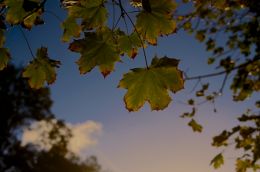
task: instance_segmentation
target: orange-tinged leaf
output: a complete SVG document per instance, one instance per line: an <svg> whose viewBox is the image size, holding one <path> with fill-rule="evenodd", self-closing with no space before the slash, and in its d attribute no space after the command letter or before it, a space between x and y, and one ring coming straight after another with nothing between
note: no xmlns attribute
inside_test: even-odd
<svg viewBox="0 0 260 172"><path fill-rule="evenodd" d="M80 36L81 30L81 26L78 25L75 18L71 17L68 17L62 24L62 26L64 30L62 38L62 41L66 42L71 41L69 40L73 37L77 37L76 38Z"/></svg>
<svg viewBox="0 0 260 172"><path fill-rule="evenodd" d="M170 65L164 62L165 61L171 62L172 61L176 62L176 59L171 59L166 57L159 59L155 57L152 62L151 67L150 65L149 69L144 68L140 68L132 69L132 71L128 73L124 74L123 78L119 83L118 87L127 89L127 93L125 94L124 99L126 107L129 111L137 111L147 102L149 103L152 110L162 110L166 108L172 99L169 95L168 90L169 90L175 93L183 88L184 83L182 73L177 67L177 65Z"/></svg>
<svg viewBox="0 0 260 172"><path fill-rule="evenodd" d="M85 33L85 38L77 40L75 40L70 44L69 48L70 50L75 52L79 52L81 55L80 59L76 62L78 64L81 75L91 71L94 67L98 66L100 70L104 77L105 77L109 74L114 70L114 66L117 61L120 61L120 53L117 49L117 45L113 37L113 31L107 28L103 28L95 32L89 32Z"/></svg>
<svg viewBox="0 0 260 172"><path fill-rule="evenodd" d="M82 20L81 24L83 28L88 30L91 29L98 28L102 27L105 23L107 19L108 15L108 13L104 5L105 0L86 0L82 1L79 1L79 3L76 3L68 8L69 16L70 17L81 19L83 19Z"/></svg>
<svg viewBox="0 0 260 172"><path fill-rule="evenodd" d="M25 69L22 76L29 79L29 84L32 88L37 89L43 87L44 83L47 82L48 84L52 84L56 79L56 68L59 67L60 63L59 61L53 60L49 58L47 52L47 48L43 47L41 47L41 48L37 50L37 55L35 59L30 62L30 63Z"/></svg>
<svg viewBox="0 0 260 172"><path fill-rule="evenodd" d="M137 55L138 51L138 48L141 47L142 47L142 43L136 32L132 33L131 35L127 35L123 34L119 36L118 41L119 48L121 52L121 54L127 53L128 56L133 59Z"/></svg>
<svg viewBox="0 0 260 172"><path fill-rule="evenodd" d="M145 40L149 43L153 45L157 45L157 37L163 35L168 35L174 33L176 29L176 21L173 20L172 14L176 7L176 4L171 0L160 0L162 1L154 0L150 0L151 10L151 12L144 11L140 12L137 16L136 27L137 30Z"/></svg>

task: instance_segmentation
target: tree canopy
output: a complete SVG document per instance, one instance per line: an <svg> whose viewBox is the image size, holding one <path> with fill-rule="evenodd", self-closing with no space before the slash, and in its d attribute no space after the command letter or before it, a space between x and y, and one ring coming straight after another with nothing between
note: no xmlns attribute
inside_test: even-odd
<svg viewBox="0 0 260 172"><path fill-rule="evenodd" d="M193 119L198 107L197 99L202 99L207 102L212 102L223 93L224 88L227 84L235 102L242 102L251 96L258 93L260 88L260 20L259 16L260 4L259 0L213 0L209 1L203 0L175 0L132 0L128 1L114 0L61 0L60 5L67 13L66 17L61 23L62 35L61 40L68 43L68 48L73 52L80 54L77 63L80 74L88 74L93 68L98 67L102 75L106 78L115 68L115 64L122 61L123 55L133 59L139 54L144 58L145 63L143 68L135 68L125 74L117 86L127 90L124 99L127 111L138 111L147 101L150 105L152 110L162 110L168 107L171 98L169 91L174 93L182 90L189 80L203 81L202 87L195 92L195 98L187 100L187 105L192 108L192 112L185 112L181 117L191 118L189 125L195 131L201 132L203 127ZM208 59L208 64L216 68L216 72L194 76L190 76L178 68L179 59L167 57L148 57L146 53L148 47L157 45L159 37L175 34L183 30L187 32L205 45L206 50L212 54ZM212 146L227 147L234 141L236 148L244 150L243 156L237 157L236 170L242 172L250 168L255 171L259 169L260 149L260 129L259 100L257 100L254 108L244 113L238 119L241 123L229 131L225 130L219 135L213 138ZM25 29L30 30L36 25L44 24L42 16L48 11L45 7L46 0L2 0L0 4L0 69L5 69L11 57L8 47L4 46L6 29L10 27L20 27L21 32ZM28 79L30 86L35 89L39 89L45 85L54 83L56 79L56 71L61 64L59 60L55 60L49 57L47 47L39 47L35 55L30 48L29 41L25 38L33 60L24 68L22 76ZM221 86L218 90L209 93L207 91L210 86L206 79L217 76L223 78ZM225 162L221 152L210 162L216 169ZM148 58L153 60L149 66ZM123 26L119 24L120 20L124 22ZM57 17L55 11L50 13Z"/></svg>
<svg viewBox="0 0 260 172"><path fill-rule="evenodd" d="M33 90L25 79L21 77L22 73L21 69L17 69L13 66L8 66L2 71L0 71L0 102L1 106L0 113L1 114L0 121L0 171L5 172L11 171L42 172L54 172L58 171L77 172L97 172L101 171L101 167L98 163L96 157L91 157L83 161L76 155L72 154L68 149L67 144L72 135L70 130L63 121L56 119L50 110L52 103L50 96L50 92L48 88L41 88L37 90ZM49 122L54 120L56 121L50 131L45 133L49 137L41 141L45 144L51 143L51 146L49 150L43 150L38 148L37 145L32 144L22 145L19 137L22 133L24 128L28 127L32 122L43 121Z"/></svg>

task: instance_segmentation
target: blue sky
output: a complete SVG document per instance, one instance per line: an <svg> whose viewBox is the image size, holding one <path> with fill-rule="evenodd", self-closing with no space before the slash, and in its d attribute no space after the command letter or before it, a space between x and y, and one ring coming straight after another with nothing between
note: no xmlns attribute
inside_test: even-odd
<svg viewBox="0 0 260 172"><path fill-rule="evenodd" d="M244 111L251 101L247 101L243 104L233 103L231 94L227 93L228 88L225 88L226 94L219 98L216 103L218 113L213 113L213 107L210 103L201 106L196 118L204 127L204 132L201 134L193 133L191 129L186 125L188 121L179 117L183 111L189 111L186 106L181 103L185 101L193 95L190 92L195 83L190 81L185 82L185 89L179 93L172 95L173 101L165 111L152 112L147 104L139 112L129 113L125 108L123 97L126 90L116 88L118 83L124 73L135 67L144 67L144 60L141 52L134 61L124 57L123 63L117 63L115 71L105 79L103 77L97 69L85 75L80 75L75 61L79 58L79 54L73 53L68 50L68 44L62 43L61 38L62 32L59 21L49 13L44 14L45 25L33 28L31 32L25 31L27 37L34 52L39 46L47 46L50 57L61 61L62 65L58 71L58 76L56 82L50 86L52 95L51 95L54 102L52 110L57 117L61 118L70 123L79 123L89 120L97 121L103 125L102 133L99 137L97 145L89 149L86 153L88 155L91 153L97 155L104 167L110 169L115 172L156 172L160 171L167 172L214 172L213 168L209 166L209 162L215 155L221 151L211 147L211 137L217 134L224 129L228 129L235 125L236 121L235 117L239 115ZM207 66L207 59L208 55L204 50L204 46L196 41L192 36L182 32L168 37L159 38L158 46L146 49L150 61L154 55L172 57L180 59L180 68L192 76L204 73L209 73L213 71L212 67ZM7 31L7 37L6 46L11 49L12 59L15 64L20 65L26 65L31 59L29 51L24 39L18 28L12 28ZM234 152L231 150L224 151L227 158L225 166L217 171L222 172L234 171ZM55 12L61 18L65 18L65 12L59 9L58 1L47 1L47 10ZM215 78L211 85L214 88L221 88L222 78Z"/></svg>

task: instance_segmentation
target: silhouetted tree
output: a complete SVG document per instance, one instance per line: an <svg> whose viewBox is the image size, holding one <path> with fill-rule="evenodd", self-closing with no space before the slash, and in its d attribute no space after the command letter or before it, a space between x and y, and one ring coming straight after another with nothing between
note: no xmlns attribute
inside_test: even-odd
<svg viewBox="0 0 260 172"><path fill-rule="evenodd" d="M11 171L38 172L55 172L59 171L74 172L96 172L100 171L100 167L95 157L91 157L81 162L77 156L69 152L67 148L67 144L72 134L63 121L57 120L52 130L48 134L50 141L59 138L59 140L53 144L50 150L40 150L34 145L30 144L25 146L21 146L20 136L23 128L29 125L33 122L43 120L49 121L50 120L54 120L55 118L50 109L52 104L50 97L50 92L48 88L43 88L36 90L30 88L27 81L21 77L21 70L17 69L13 66L8 66L7 68L0 72L0 145L0 171L3 172ZM60 131L66 131L65 134Z"/></svg>

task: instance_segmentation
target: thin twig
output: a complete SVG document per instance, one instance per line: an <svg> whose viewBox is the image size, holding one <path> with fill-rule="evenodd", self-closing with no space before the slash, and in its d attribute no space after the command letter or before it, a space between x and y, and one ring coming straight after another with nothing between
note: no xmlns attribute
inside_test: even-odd
<svg viewBox="0 0 260 172"><path fill-rule="evenodd" d="M123 15L120 15L112 29L113 30L116 28L119 23L122 16Z"/></svg>
<svg viewBox="0 0 260 172"><path fill-rule="evenodd" d="M247 65L259 60L259 58L255 58L255 59L249 61L241 64L233 68L231 69L233 70L228 71L224 70L219 72L207 74L206 75L202 75L190 77L187 77L183 80L194 80L198 79L207 78L213 77L225 74L228 72L230 72L246 66L247 66Z"/></svg>
<svg viewBox="0 0 260 172"><path fill-rule="evenodd" d="M25 39L27 45L29 50L32 57L35 58L35 57L32 50L28 40L24 32L20 26L18 26L18 27L22 34L24 39Z"/></svg>
<svg viewBox="0 0 260 172"><path fill-rule="evenodd" d="M129 35L128 27L125 17L123 17L124 22L125 24L127 35Z"/></svg>
<svg viewBox="0 0 260 172"><path fill-rule="evenodd" d="M227 80L229 73L227 73L224 78L222 84L221 88L220 89L219 93L222 94Z"/></svg>
<svg viewBox="0 0 260 172"><path fill-rule="evenodd" d="M121 0L119 0L119 5L121 10L128 18L134 29L137 34L139 39L140 39L142 46L142 48L144 56L146 68L149 69L147 58L146 52L144 47L144 43L139 33L138 32L136 27L133 21L129 15L125 10L122 5L122 4Z"/></svg>
<svg viewBox="0 0 260 172"><path fill-rule="evenodd" d="M112 15L112 20L113 18L112 24L112 28L116 28L115 27L115 0L112 0L112 12L113 10ZM114 29L112 29L112 30L113 30Z"/></svg>
<svg viewBox="0 0 260 172"><path fill-rule="evenodd" d="M50 14L55 17L58 21L62 23L63 21L63 19L62 19L56 14L52 11L48 10L45 11L45 12Z"/></svg>

